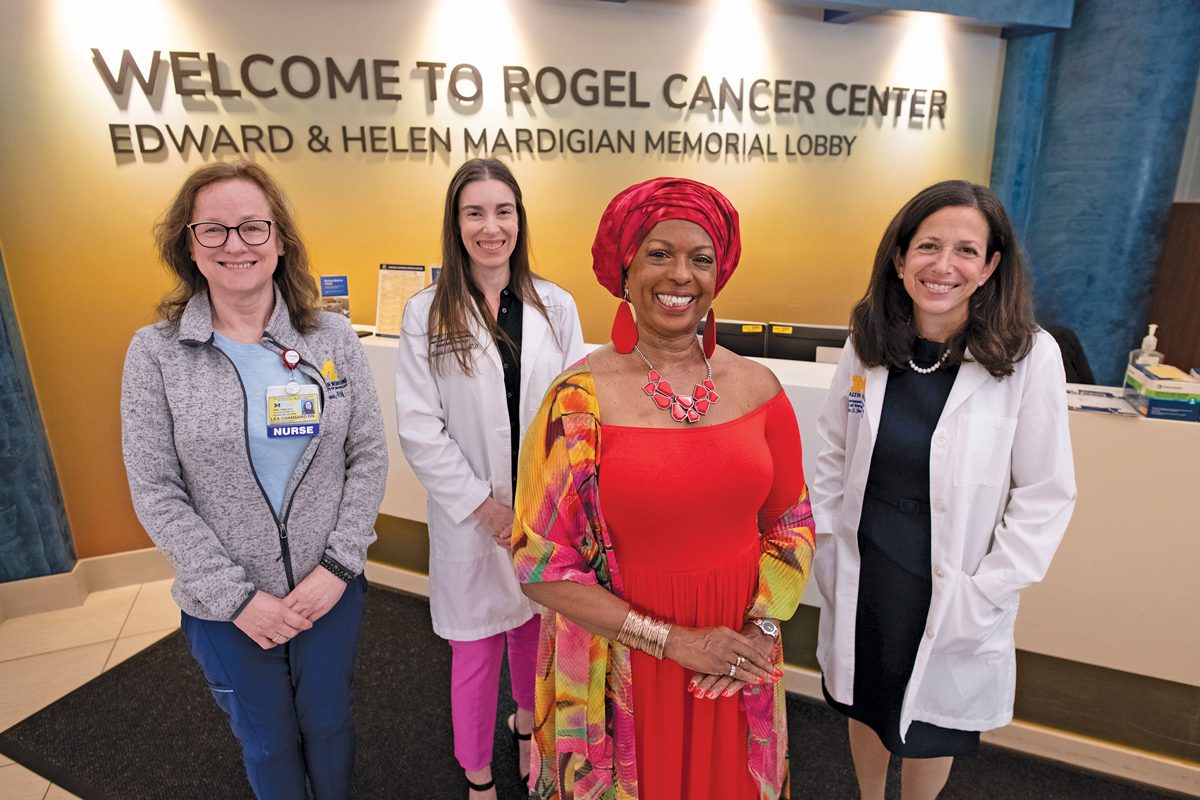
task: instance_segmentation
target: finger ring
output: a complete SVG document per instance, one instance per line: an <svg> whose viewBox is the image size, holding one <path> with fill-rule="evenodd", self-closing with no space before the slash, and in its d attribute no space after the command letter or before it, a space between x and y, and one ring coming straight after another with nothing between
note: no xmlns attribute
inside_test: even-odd
<svg viewBox="0 0 1200 800"><path fill-rule="evenodd" d="M736 671L738 667L736 663L731 666L728 674L730 678L735 677Z"/></svg>
<svg viewBox="0 0 1200 800"><path fill-rule="evenodd" d="M740 667L746 660L746 658L740 655L737 657L737 661L735 667Z"/></svg>

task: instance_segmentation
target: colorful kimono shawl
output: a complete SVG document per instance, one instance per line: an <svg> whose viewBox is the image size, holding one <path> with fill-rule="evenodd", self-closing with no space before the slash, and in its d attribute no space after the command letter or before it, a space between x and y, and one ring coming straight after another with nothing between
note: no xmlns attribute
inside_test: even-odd
<svg viewBox="0 0 1200 800"><path fill-rule="evenodd" d="M543 617L538 653L531 787L531 797L547 800L631 800L638 797L630 654L626 646L589 632L548 608ZM511 553L521 583L564 581L599 585L621 598L624 592L607 528L600 512L597 463L601 428L593 378L585 359L562 374L550 388L522 446ZM761 550L757 595L746 611L746 617L789 619L799 604L815 548L811 511L806 489L795 505L775 520L760 520ZM748 764L762 800L787 797L785 693L782 682L767 686L747 686L740 695L749 725ZM776 667L782 667L782 648L776 648Z"/></svg>

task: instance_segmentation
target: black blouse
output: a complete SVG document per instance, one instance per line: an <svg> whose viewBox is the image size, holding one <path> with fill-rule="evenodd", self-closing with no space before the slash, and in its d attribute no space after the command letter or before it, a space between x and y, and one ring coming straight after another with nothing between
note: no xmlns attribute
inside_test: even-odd
<svg viewBox="0 0 1200 800"><path fill-rule="evenodd" d="M494 336L502 364L510 429L510 441L513 491L515 496L520 438L520 401L521 349L523 322L523 303L510 285L501 291L496 330Z"/></svg>
<svg viewBox="0 0 1200 800"><path fill-rule="evenodd" d="M910 527L890 526L885 530L869 525L862 528L887 555L916 575L928 577L930 571L929 550L930 457L932 437L958 373L958 366L943 365L930 374L917 373L907 367L890 370L866 488L867 496L899 509L921 524ZM913 363L926 369L939 361L942 350L942 344L918 338L913 345Z"/></svg>

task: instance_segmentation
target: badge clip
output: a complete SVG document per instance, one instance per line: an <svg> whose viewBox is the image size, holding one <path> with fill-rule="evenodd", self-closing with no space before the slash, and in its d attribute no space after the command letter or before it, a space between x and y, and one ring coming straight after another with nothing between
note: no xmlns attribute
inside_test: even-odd
<svg viewBox="0 0 1200 800"><path fill-rule="evenodd" d="M292 373L288 383L285 387L286 395L296 395L299 391L299 386L295 379L294 372L302 360L297 351L289 348L284 350L281 355L285 367Z"/></svg>

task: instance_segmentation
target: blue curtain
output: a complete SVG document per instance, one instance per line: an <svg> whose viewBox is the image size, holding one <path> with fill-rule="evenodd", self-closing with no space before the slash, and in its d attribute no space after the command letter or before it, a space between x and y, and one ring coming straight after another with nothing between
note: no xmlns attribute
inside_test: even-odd
<svg viewBox="0 0 1200 800"><path fill-rule="evenodd" d="M3 261L0 254L0 582L70 571L76 559L64 505L23 349Z"/></svg>
<svg viewBox="0 0 1200 800"><path fill-rule="evenodd" d="M1011 211L1025 243L1033 275L1039 321L1075 330L1100 383L1120 384L1128 352L1142 341L1200 66L1200 1L1176 0L1130 3L1125 0L1078 0L1070 30L1009 41L998 121L991 184Z"/></svg>

